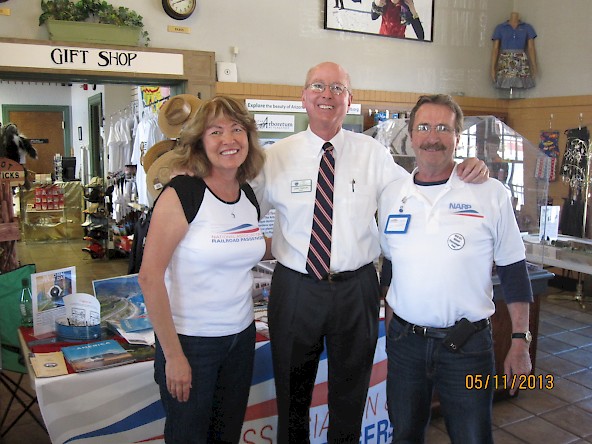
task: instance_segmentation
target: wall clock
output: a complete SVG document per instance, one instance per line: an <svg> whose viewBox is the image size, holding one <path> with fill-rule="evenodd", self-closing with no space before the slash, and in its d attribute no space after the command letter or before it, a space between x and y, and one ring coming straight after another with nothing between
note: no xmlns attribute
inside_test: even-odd
<svg viewBox="0 0 592 444"><path fill-rule="evenodd" d="M195 10L197 0L162 0L162 5L165 12L172 18L176 20L182 20L186 19L192 15Z"/></svg>

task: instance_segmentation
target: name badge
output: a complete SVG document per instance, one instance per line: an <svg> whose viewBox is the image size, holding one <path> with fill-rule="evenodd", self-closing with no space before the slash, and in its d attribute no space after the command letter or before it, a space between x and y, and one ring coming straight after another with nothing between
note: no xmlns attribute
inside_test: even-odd
<svg viewBox="0 0 592 444"><path fill-rule="evenodd" d="M306 179L304 180L293 180L291 183L291 193L300 193L311 192L312 190L312 180L310 179Z"/></svg>
<svg viewBox="0 0 592 444"><path fill-rule="evenodd" d="M411 214L399 214L397 215L389 215L386 224L384 232L386 234L403 234L407 232L410 220Z"/></svg>

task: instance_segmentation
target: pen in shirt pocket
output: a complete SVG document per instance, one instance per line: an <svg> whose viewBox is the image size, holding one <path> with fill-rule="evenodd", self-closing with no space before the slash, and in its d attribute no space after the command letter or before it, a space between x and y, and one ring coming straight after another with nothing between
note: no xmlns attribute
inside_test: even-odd
<svg viewBox="0 0 592 444"><path fill-rule="evenodd" d="M355 179L352 179L351 184L352 188L352 192L355 192Z"/></svg>

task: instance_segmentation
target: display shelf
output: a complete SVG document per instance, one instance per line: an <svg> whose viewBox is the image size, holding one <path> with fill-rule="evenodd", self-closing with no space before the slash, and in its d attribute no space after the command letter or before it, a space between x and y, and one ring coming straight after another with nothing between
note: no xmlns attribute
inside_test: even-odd
<svg viewBox="0 0 592 444"><path fill-rule="evenodd" d="M20 201L22 240L27 241L39 241L81 239L84 234L81 226L82 220L82 188L79 182L57 182L51 185L34 183L30 190L21 190ZM56 208L38 208L44 203L47 207L48 202L41 202L41 195L40 190L45 190L49 188L56 193Z"/></svg>
<svg viewBox="0 0 592 444"><path fill-rule="evenodd" d="M545 266L550 266L592 275L592 240L560 235L556 241L540 241L538 235L524 235L523 238L526 249L527 260Z"/></svg>

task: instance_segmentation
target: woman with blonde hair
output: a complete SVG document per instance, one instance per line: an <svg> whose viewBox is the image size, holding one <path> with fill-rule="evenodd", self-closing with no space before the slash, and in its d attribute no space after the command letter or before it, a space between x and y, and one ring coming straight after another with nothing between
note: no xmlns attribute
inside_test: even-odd
<svg viewBox="0 0 592 444"><path fill-rule="evenodd" d="M258 142L257 128L253 118L241 103L230 97L218 96L204 102L195 116L185 124L179 139L179 156L171 169L186 173L174 177L162 192L155 205L146 242L139 280L156 336L155 379L160 386L161 398L166 412L165 439L167 443L238 442L249 396L254 356L255 331L252 297L252 268L266 253L266 243L258 225L258 207L247 182L255 177L263 165L264 156Z"/></svg>

